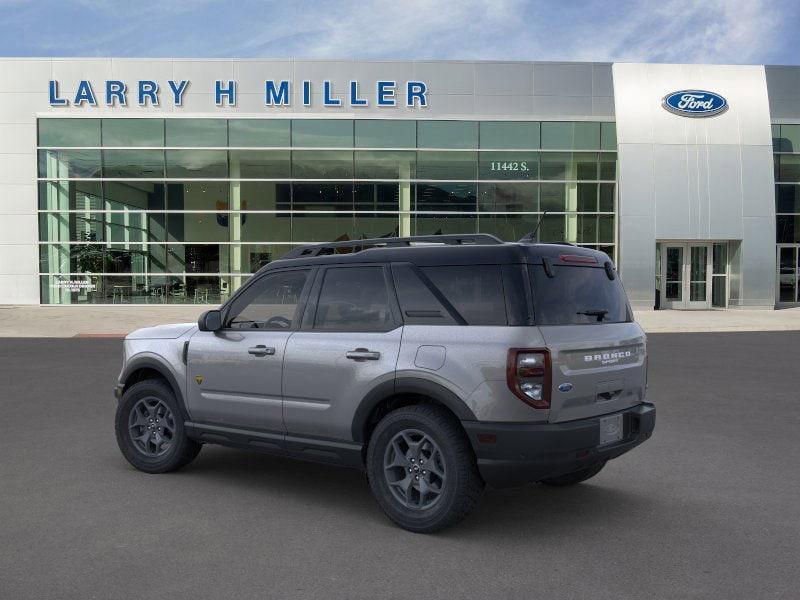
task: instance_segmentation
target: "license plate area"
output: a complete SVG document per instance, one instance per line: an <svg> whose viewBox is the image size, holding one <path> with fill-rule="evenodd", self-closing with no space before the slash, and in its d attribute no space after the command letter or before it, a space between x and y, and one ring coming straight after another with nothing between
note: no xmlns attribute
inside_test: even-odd
<svg viewBox="0 0 800 600"><path fill-rule="evenodd" d="M600 418L599 423L600 433L599 446L604 446L618 442L623 439L624 428L623 413L613 415Z"/></svg>

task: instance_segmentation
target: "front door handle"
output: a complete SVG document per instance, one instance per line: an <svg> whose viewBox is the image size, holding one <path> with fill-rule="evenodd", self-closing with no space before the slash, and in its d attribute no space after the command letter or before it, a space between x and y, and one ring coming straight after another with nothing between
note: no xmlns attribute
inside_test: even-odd
<svg viewBox="0 0 800 600"><path fill-rule="evenodd" d="M268 347L264 345L258 345L248 349L248 353L255 356L260 357L271 355L275 354L275 347Z"/></svg>
<svg viewBox="0 0 800 600"><path fill-rule="evenodd" d="M359 361L366 360L380 360L380 352L375 351L371 351L365 348L355 348L357 349L346 352L346 358Z"/></svg>

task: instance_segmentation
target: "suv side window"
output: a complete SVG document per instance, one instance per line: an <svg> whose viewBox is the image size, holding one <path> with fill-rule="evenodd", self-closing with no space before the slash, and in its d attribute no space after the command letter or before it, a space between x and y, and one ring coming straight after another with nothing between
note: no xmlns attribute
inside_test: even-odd
<svg viewBox="0 0 800 600"><path fill-rule="evenodd" d="M438 325L453 325L458 324L448 310L421 279L413 266L404 264L392 264L392 271L395 282L395 286L405 324Z"/></svg>
<svg viewBox="0 0 800 600"><path fill-rule="evenodd" d="M470 265L468 266L446 266L422 267L421 271L425 274L469 325L508 325L505 297L500 265Z"/></svg>
<svg viewBox="0 0 800 600"><path fill-rule="evenodd" d="M291 329L294 322L300 297L309 276L309 270L292 270L266 275L253 284L241 295L233 301L227 317L227 327L235 329L263 329L282 330Z"/></svg>
<svg viewBox="0 0 800 600"><path fill-rule="evenodd" d="M390 305L384 266L365 266L363 267L333 267L326 269L320 292L313 328L317 330L356 331L386 331L393 328L394 322Z"/></svg>

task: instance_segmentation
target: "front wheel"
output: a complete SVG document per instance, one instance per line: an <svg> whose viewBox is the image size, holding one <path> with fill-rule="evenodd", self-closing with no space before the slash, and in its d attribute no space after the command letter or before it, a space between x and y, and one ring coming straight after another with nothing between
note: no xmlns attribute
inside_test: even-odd
<svg viewBox="0 0 800 600"><path fill-rule="evenodd" d="M416 405L397 409L385 416L377 426L369 442L367 458L367 467L370 486L373 494L388 517L402 528L415 532L426 533L443 529L465 518L474 508L484 486L476 465L475 458L469 443L457 420L444 408L428 405Z"/></svg>
<svg viewBox="0 0 800 600"><path fill-rule="evenodd" d="M118 405L115 420L115 428L118 445L123 455L135 468L148 473L162 473L179 469L193 460L201 450L201 444L189 439L185 431L179 405L171 388L161 380L151 379L138 382L127 389Z"/></svg>

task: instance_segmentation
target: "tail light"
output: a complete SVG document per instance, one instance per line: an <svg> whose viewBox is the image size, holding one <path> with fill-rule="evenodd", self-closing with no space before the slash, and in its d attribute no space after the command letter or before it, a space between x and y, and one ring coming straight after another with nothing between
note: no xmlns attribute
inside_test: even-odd
<svg viewBox="0 0 800 600"><path fill-rule="evenodd" d="M551 392L551 364L549 351L542 349L511 349L508 354L507 369L507 383L510 390L521 400L536 409L549 409Z"/></svg>

